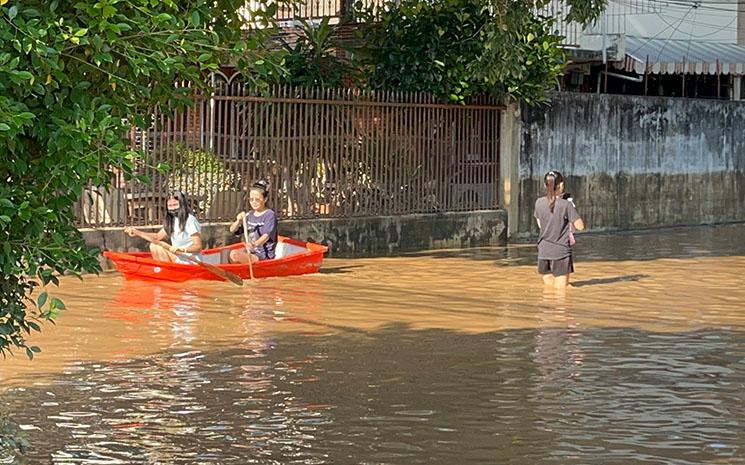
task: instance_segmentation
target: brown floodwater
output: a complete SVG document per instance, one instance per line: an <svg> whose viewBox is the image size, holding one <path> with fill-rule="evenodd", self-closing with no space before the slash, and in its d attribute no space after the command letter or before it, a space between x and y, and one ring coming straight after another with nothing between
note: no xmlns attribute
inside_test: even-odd
<svg viewBox="0 0 745 465"><path fill-rule="evenodd" d="M21 355L0 362L0 409L22 428L32 448L15 462L30 464L528 464L745 464L745 225L578 236L574 287L562 294L544 290L535 270L536 248L529 244L405 254L394 258L326 259L321 274L251 281L241 288L220 281L159 285L124 280L114 272L83 279L65 278L56 293L69 307L54 325L44 324L43 332L30 339L44 350L31 362Z"/></svg>

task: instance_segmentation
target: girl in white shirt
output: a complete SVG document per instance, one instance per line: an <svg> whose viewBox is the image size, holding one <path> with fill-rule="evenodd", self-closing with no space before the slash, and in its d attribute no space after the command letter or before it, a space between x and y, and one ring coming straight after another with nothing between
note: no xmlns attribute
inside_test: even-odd
<svg viewBox="0 0 745 465"><path fill-rule="evenodd" d="M156 241L163 241L170 237L170 246L168 250L159 245L151 243L150 250L154 259L161 261L189 264L188 260L179 257L174 253L184 253L190 255L197 260L201 260L202 241L201 236L201 227L195 216L189 212L187 199L184 193L175 190L167 200L167 211L163 226L157 233L147 233L131 227L124 228L124 232L133 237L137 236L145 239L149 238Z"/></svg>

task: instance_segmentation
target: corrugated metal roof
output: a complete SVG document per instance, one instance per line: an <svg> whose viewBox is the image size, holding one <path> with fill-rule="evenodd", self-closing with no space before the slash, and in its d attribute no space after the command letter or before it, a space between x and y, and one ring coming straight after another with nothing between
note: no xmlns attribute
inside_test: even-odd
<svg viewBox="0 0 745 465"><path fill-rule="evenodd" d="M672 40L661 38L646 38L631 36L625 36L625 61L614 64L616 67L640 74L644 74L646 68L648 73L659 74L729 74L740 75L745 74L745 47L736 44L709 42L690 40Z"/></svg>

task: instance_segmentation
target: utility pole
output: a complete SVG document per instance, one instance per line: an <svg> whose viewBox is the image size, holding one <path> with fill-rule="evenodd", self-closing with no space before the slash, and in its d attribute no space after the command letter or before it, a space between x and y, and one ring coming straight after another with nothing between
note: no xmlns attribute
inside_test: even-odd
<svg viewBox="0 0 745 465"><path fill-rule="evenodd" d="M745 0L737 0L737 45L745 45Z"/></svg>
<svg viewBox="0 0 745 465"><path fill-rule="evenodd" d="M736 4L737 12L737 45L745 45L745 0L738 0ZM738 75L734 75L732 78L732 83L731 98L734 100L740 100L742 96L742 76Z"/></svg>
<svg viewBox="0 0 745 465"><path fill-rule="evenodd" d="M605 73L604 76L604 88L603 92L607 93L608 68L607 45L608 21L608 16L607 11L603 11L602 34L602 59Z"/></svg>

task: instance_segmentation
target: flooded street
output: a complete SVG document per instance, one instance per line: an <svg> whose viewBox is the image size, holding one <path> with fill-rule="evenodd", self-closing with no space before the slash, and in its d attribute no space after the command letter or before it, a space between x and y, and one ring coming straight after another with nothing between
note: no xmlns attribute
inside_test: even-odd
<svg viewBox="0 0 745 465"><path fill-rule="evenodd" d="M117 274L64 279L57 293L69 307L54 325L47 324L30 341L44 350L31 362L21 355L0 362L0 400L5 413L24 429L32 448L17 463L34 464L617 464L745 464L745 224L627 234L577 236L575 285L563 295L545 290L535 270L536 248L533 244L413 253L394 258L326 259L321 274L247 282L242 288L218 281L160 285L124 280Z"/></svg>

